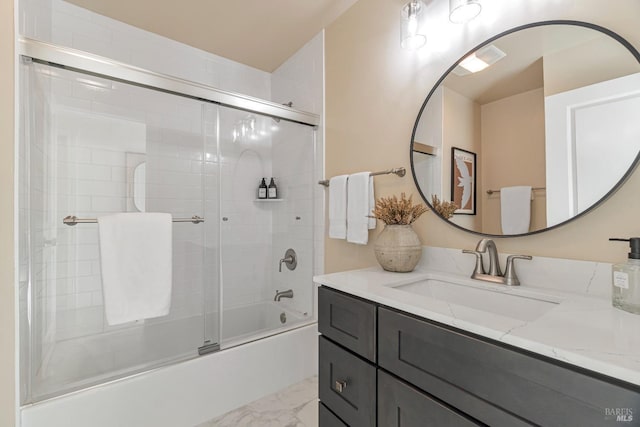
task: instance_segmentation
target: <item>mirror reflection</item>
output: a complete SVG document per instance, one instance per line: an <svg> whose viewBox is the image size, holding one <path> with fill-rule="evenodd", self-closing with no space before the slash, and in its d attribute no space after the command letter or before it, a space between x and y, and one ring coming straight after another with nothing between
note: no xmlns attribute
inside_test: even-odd
<svg viewBox="0 0 640 427"><path fill-rule="evenodd" d="M447 220L464 229L489 235L520 235L543 230L568 221L602 201L616 187L635 164L640 147L640 66L636 50L632 51L615 38L598 29L576 24L540 23L508 34L486 43L458 62L431 92L416 122L412 144L412 167L416 183L425 201L431 205L434 195L441 201L453 201L458 209Z"/></svg>

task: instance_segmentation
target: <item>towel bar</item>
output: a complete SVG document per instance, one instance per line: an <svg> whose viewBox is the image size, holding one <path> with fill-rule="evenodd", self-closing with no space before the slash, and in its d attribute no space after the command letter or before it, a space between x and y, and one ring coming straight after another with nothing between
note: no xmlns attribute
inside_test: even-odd
<svg viewBox="0 0 640 427"><path fill-rule="evenodd" d="M496 190L488 189L490 190L486 190L486 192L488 195L492 195L494 193L499 193L500 191L501 190ZM533 186L532 191L545 190L546 190L546 187L534 187Z"/></svg>
<svg viewBox="0 0 640 427"><path fill-rule="evenodd" d="M79 217L69 215L64 218L63 221L64 224L70 226L75 226L76 224L87 223L96 223L98 222L96 218L77 218ZM195 215L190 218L173 218L171 222L191 222L195 224L199 223L204 222L204 218Z"/></svg>
<svg viewBox="0 0 640 427"><path fill-rule="evenodd" d="M394 174L400 177L404 177L406 173L406 169L403 167L399 167L401 168L394 168L389 170L370 173L370 176L384 175L389 174ZM329 180L320 180L322 181L318 181L318 184L322 185L326 187L329 187Z"/></svg>

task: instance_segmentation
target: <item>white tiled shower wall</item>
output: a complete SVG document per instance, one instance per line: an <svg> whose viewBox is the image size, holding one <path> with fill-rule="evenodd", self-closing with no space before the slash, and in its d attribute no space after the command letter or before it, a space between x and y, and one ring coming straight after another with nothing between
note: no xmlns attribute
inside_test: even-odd
<svg viewBox="0 0 640 427"><path fill-rule="evenodd" d="M92 218L103 214L130 211L127 176L130 172L126 158L131 155L142 157L147 164L147 210L168 212L177 217L203 216L202 162L204 143L201 102L94 78L89 85L83 75L34 64L32 74L41 91L35 93L48 99L44 104L50 109L51 125L47 126L45 137L38 139L31 153L32 176L45 191L44 195L32 190L32 204L44 203L47 217L33 219L32 236L41 236L54 244L46 245L43 256L33 257L32 264L37 300L36 316L46 313L43 323L44 335L56 341L109 330L103 319L103 309L97 225L83 224L72 227L63 225L61 219L68 215ZM174 283L171 316L162 320L170 320L202 314L202 263L205 237L204 226L181 223L174 226ZM82 111L65 107L86 102ZM48 153L42 159L37 155L40 151Z"/></svg>
<svg viewBox="0 0 640 427"><path fill-rule="evenodd" d="M274 276L272 294L277 290L294 289L294 300L283 302L291 305L296 311L311 313L311 307L313 287L309 287L304 278L324 272L324 211L325 187L316 183L323 179L324 163L324 127L322 122L316 131L315 153L303 148L308 142L309 130L295 127L283 127L284 132L275 134L273 138L273 174L280 179L279 183L284 202L276 207L278 214L274 218L274 229L272 263L275 267L287 248L292 247L303 260L293 272L283 268L283 274L274 269ZM282 103L292 102L295 108L315 113L323 117L324 83L324 33L321 32L277 69L272 76L272 101ZM314 257L306 256L315 248ZM313 265L308 264L313 259Z"/></svg>
<svg viewBox="0 0 640 427"><path fill-rule="evenodd" d="M323 41L321 33L277 70L271 74L219 57L96 14L60 0L20 0L20 26L22 35L83 50L163 73L214 86L223 89L284 103L292 100L294 107L323 114ZM94 229L75 227L75 246L59 246L56 290L39 296L52 298L47 304L60 320L57 333L64 337L96 332L102 329L102 300L97 259L97 234ZM66 145L62 142L60 156L74 171L75 176L73 205L65 205L74 208L69 214L84 215L123 211L125 190L122 180L124 161L122 151L111 152L106 148L72 147L73 153L64 152ZM253 277L236 278L244 285L225 289L225 302L234 305L250 302L257 298L269 298L276 289L269 284L276 271L281 248L290 245L286 240L278 241L283 234L273 240L274 250L270 256L264 256L267 243L243 248L244 259L263 259L266 265L252 271L261 273L259 282ZM71 107L108 110L116 107L120 100L112 96L118 91L102 91L80 84L54 88L54 92ZM311 193L302 196L304 224L308 224L313 199L315 223L315 275L323 271L323 213L324 191L321 186L312 186ZM288 143L296 145L311 143L302 138L280 144L278 149L274 148L274 162L281 170L270 172L271 165L265 165L264 175L273 175L282 179L281 191L285 194L289 190L286 181L294 182L312 170L289 170L287 165L297 167L301 159L288 155L293 151L281 148ZM178 176L182 171L164 171L174 173L172 183L158 183L154 209L169 211L175 214L193 215L196 206L169 200L168 194L181 194ZM311 283L299 283L299 277L307 277L310 266L302 264L297 274L287 277L286 287L296 288L295 309L308 312L305 293L311 292ZM202 159L197 157L199 151L190 146L179 150L179 158L169 168L181 167L200 168ZM179 114L160 114L161 121L174 124L177 129L186 132L194 130ZM317 135L316 172L312 182L322 178L323 162L322 125ZM215 221L207 223L207 259L216 259L217 248L211 247L210 242L217 239L217 230L211 226ZM205 185L215 185L217 162L205 160ZM197 298L174 298L175 308L183 307L185 313L194 311L187 301L197 301L198 291L194 285L190 295ZM233 157L221 165L223 181L233 182ZM208 265L206 273L195 271L184 264L192 280L187 282L196 283L202 274L209 278L214 266ZM271 226L270 216L263 214L252 226L268 232ZM215 201L207 200L204 207L209 217L216 213ZM73 323L82 328L71 330L65 326L65 308ZM181 245L202 241L201 235L186 236ZM224 205L232 212L243 209L227 198ZM275 209L298 212L299 203L295 208L288 202ZM194 177L183 168L185 185L192 185ZM154 156L153 151L161 145L150 143L147 147L150 159ZM63 260L65 256L79 256L73 266ZM305 239L303 230L298 233L285 233L288 237ZM80 320L74 310L78 308L87 309ZM263 286L258 295L246 286ZM246 228L236 236L256 235ZM147 130L153 142L154 127L152 122ZM247 275L246 270L238 266L237 272ZM140 111L142 122L146 119L143 112L147 105ZM67 226L59 226L64 232L70 232ZM49 327L57 324L53 319L49 319ZM251 209L262 210L258 205L251 205ZM313 159L304 163L311 168ZM185 207L184 211L176 211L177 206ZM72 268L75 280L69 280ZM59 212L54 220L59 224ZM61 181L70 177L58 176Z"/></svg>
<svg viewBox="0 0 640 427"><path fill-rule="evenodd" d="M21 35L89 52L143 68L212 86L232 92L241 93L264 99L270 99L271 74L148 32L92 12L61 0L19 0L19 30Z"/></svg>

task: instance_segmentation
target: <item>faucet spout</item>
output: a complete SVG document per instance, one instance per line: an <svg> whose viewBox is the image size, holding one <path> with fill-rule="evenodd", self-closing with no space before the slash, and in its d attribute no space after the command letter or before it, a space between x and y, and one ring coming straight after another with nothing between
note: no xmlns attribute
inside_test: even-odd
<svg viewBox="0 0 640 427"><path fill-rule="evenodd" d="M488 274L494 276L503 276L500 268L498 255L497 248L494 241L486 238L479 241L476 248L476 252L484 253L488 251L489 257L489 270Z"/></svg>
<svg viewBox="0 0 640 427"><path fill-rule="evenodd" d="M288 289L290 290L287 290L280 292L276 290L276 294L274 298L274 301L280 301L281 298L293 298L294 294L292 289Z"/></svg>
<svg viewBox="0 0 640 427"><path fill-rule="evenodd" d="M533 258L528 255L511 255L507 257L507 264L504 276L500 269L498 254L495 242L490 239L481 239L478 243L475 251L467 250L461 251L466 254L472 254L476 256L476 264L473 272L470 278L510 286L519 286L520 282L515 272L514 263L514 259L523 259L530 260ZM489 273L485 273L483 265L482 253L489 253L490 266Z"/></svg>

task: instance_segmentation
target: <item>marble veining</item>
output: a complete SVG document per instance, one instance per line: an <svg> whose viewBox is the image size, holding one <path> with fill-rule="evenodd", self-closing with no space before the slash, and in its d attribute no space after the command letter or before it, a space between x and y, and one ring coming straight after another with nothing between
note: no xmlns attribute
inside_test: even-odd
<svg viewBox="0 0 640 427"><path fill-rule="evenodd" d="M221 416L213 420L201 424L195 427L318 427L318 377L314 376L293 385L281 391L265 397Z"/></svg>
<svg viewBox="0 0 640 427"><path fill-rule="evenodd" d="M391 307L499 341L631 383L640 385L640 316L613 308L609 296L611 264L542 258L527 268L525 262L517 267L523 286L509 287L468 279L474 264L473 257L458 256L459 249L425 248L422 261L414 272L401 274L387 272L378 267L316 276L315 282ZM477 297L489 300L499 292L529 298L552 301L555 305L529 320L517 319L508 315L463 305L435 296L416 294L397 287L428 279L454 282L480 289L493 291Z"/></svg>
<svg viewBox="0 0 640 427"><path fill-rule="evenodd" d="M534 256L531 261L516 261L516 270L523 285L541 288L584 294L609 298L611 290L611 264L605 263ZM431 247L424 247L422 258L417 268L432 271L441 271L466 275L470 275L475 263L475 257L465 254L459 249ZM506 264L506 257L511 254L501 253L499 257L503 271Z"/></svg>

